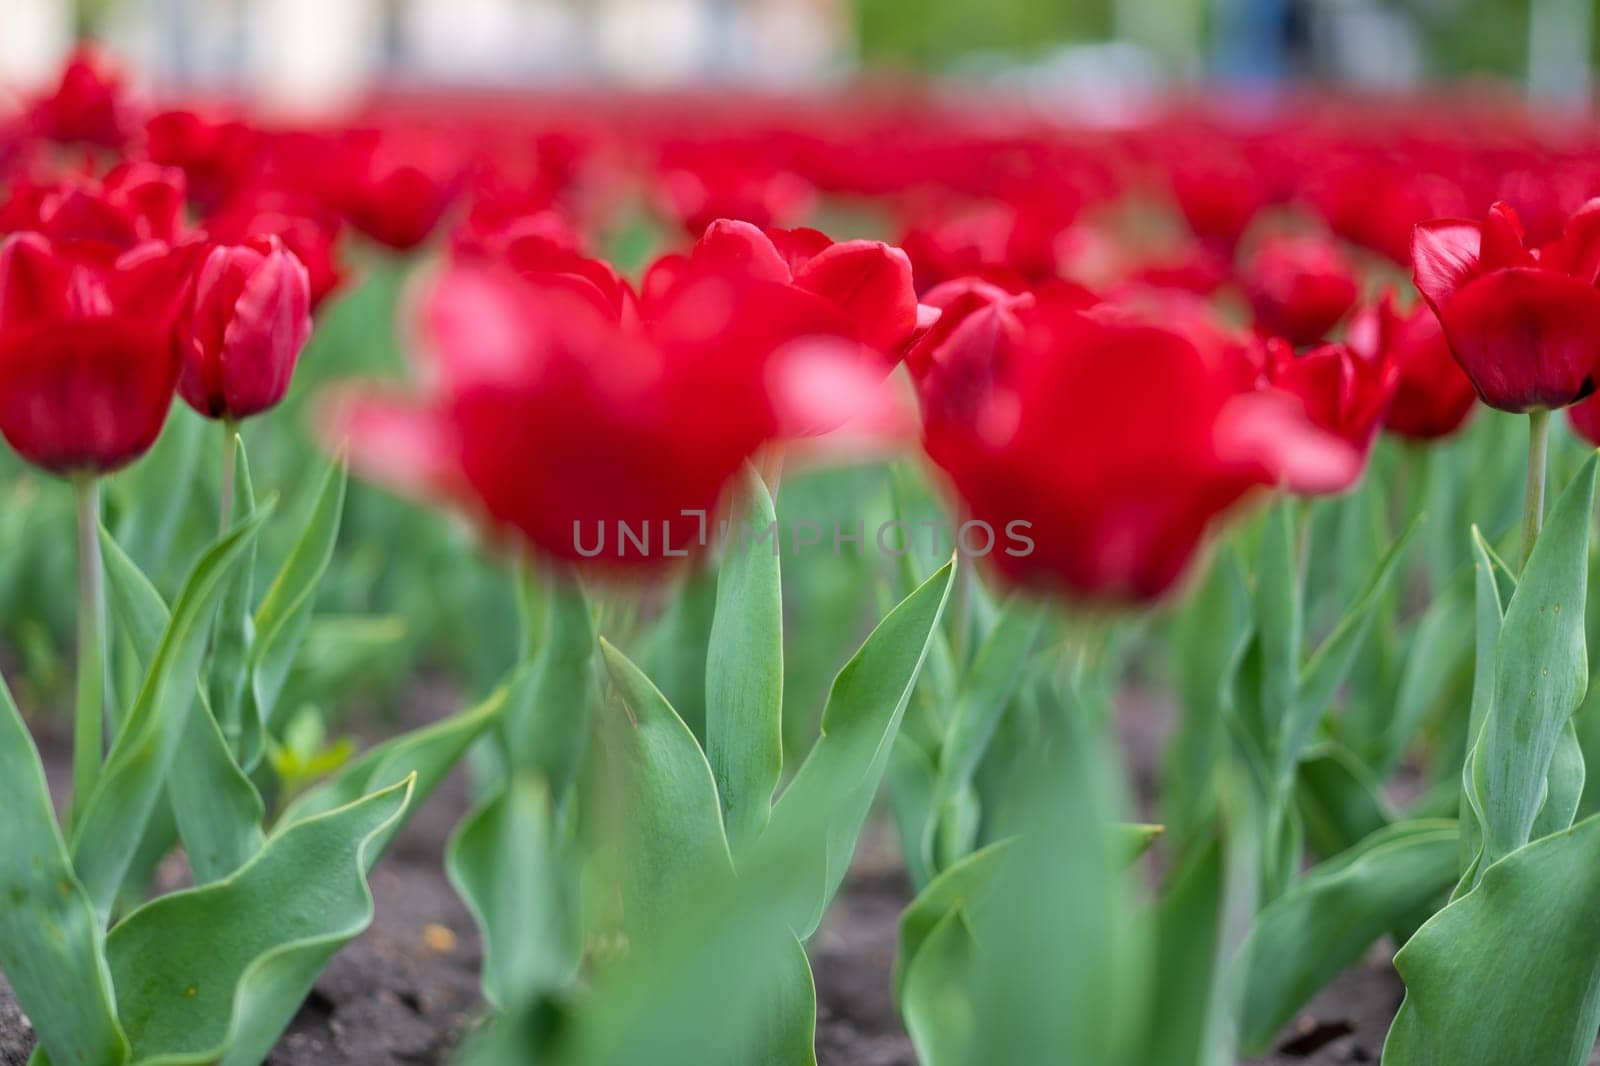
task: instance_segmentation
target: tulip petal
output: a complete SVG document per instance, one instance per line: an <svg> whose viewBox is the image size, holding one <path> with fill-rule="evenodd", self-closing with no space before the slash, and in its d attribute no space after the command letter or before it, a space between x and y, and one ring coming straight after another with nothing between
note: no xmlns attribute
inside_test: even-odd
<svg viewBox="0 0 1600 1066"><path fill-rule="evenodd" d="M893 354L917 328L918 302L913 285L911 262L903 251L880 242L853 241L835 245L815 257L795 276L796 285L825 298L843 310L852 324L858 339L881 352Z"/></svg>
<svg viewBox="0 0 1600 1066"><path fill-rule="evenodd" d="M1472 222L1444 219L1417 224L1413 234L1412 251L1415 284L1424 297L1437 309L1450 300L1460 288L1480 271L1481 229Z"/></svg>
<svg viewBox="0 0 1600 1066"><path fill-rule="evenodd" d="M814 337L792 342L775 352L767 370L766 380L780 435L793 438L815 437L844 430L856 439L905 440L913 437L917 420L902 391L886 375L881 363L854 343L836 338Z"/></svg>
<svg viewBox="0 0 1600 1066"><path fill-rule="evenodd" d="M1532 269L1495 270L1465 285L1441 311L1441 320L1454 353L1486 404L1517 413L1535 407L1563 407L1580 399L1593 390L1596 365L1600 358L1600 291L1564 274Z"/></svg>
<svg viewBox="0 0 1600 1066"><path fill-rule="evenodd" d="M720 219L713 222L695 246L692 255L695 266L717 271L725 271L735 276L787 284L793 279L788 263L770 238L759 228L747 222L728 219Z"/></svg>
<svg viewBox="0 0 1600 1066"><path fill-rule="evenodd" d="M1292 395L1276 388L1235 396L1223 407L1216 424L1218 454L1223 460L1256 467L1269 484L1280 484L1292 492L1311 495L1333 494L1344 491L1358 481L1366 460L1364 450L1312 425L1302 403Z"/></svg>
<svg viewBox="0 0 1600 1066"><path fill-rule="evenodd" d="M465 484L456 459L458 449L455 436L447 418L418 398L369 386L352 384L335 388L320 396L314 420L315 433L330 451L345 451L358 474L410 499L432 502L440 499L458 501L465 498Z"/></svg>

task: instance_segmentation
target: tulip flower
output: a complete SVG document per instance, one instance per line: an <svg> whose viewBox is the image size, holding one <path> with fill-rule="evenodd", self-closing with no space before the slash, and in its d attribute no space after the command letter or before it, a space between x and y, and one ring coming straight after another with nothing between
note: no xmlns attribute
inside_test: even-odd
<svg viewBox="0 0 1600 1066"><path fill-rule="evenodd" d="M168 111L152 116L146 123L146 150L152 162L180 168L185 174L189 197L202 208L215 209L229 201L243 186L256 177L253 171L261 162L263 134L242 120L183 111Z"/></svg>
<svg viewBox="0 0 1600 1066"><path fill-rule="evenodd" d="M276 406L287 390L297 359L311 332L309 278L305 268L276 236L262 236L238 245L218 245L202 259L178 335L184 364L176 387L185 401L203 417L234 422Z"/></svg>
<svg viewBox="0 0 1600 1066"><path fill-rule="evenodd" d="M68 144L79 143L114 150L122 148L127 142L131 131L121 72L106 54L91 43L84 43L67 59L58 84L52 93L35 101L27 117L27 123L36 135L47 140Z"/></svg>
<svg viewBox="0 0 1600 1066"><path fill-rule="evenodd" d="M447 143L433 136L402 137L391 131L349 131L335 147L330 163L335 173L309 176L313 183L330 183L328 198L356 229L395 251L408 251L423 243L437 226L457 194L459 165Z"/></svg>
<svg viewBox="0 0 1600 1066"><path fill-rule="evenodd" d="M1022 531L1032 543L1031 551L1009 547L988 556L998 571L1016 582L1093 600L1123 603L1157 599L1178 581L1211 525L1256 486L1281 483L1323 485L1346 483L1360 464L1350 445L1312 424L1286 393L1242 390L1238 368L1221 364L1178 331L1138 322L1126 308L1087 304L1083 290L1057 286L1021 296L977 285L949 296L941 319L906 357L924 402L926 451L948 476L974 521L994 530Z"/></svg>
<svg viewBox="0 0 1600 1066"><path fill-rule="evenodd" d="M658 263L644 283L647 291L684 271L723 272L759 282L780 284L805 295L813 309L812 332L847 336L893 360L916 329L918 308L910 260L902 250L880 242L860 240L836 244L818 230L762 230L748 223L723 219L710 224L686 261L671 256Z"/></svg>
<svg viewBox="0 0 1600 1066"><path fill-rule="evenodd" d="M1268 335L1282 337L1299 347L1321 340L1352 309L1359 295L1357 275L1345 257L1328 241L1312 237L1277 237L1264 241L1247 262L1240 280L1262 331Z"/></svg>
<svg viewBox="0 0 1600 1066"><path fill-rule="evenodd" d="M1503 202L1493 205L1481 223L1439 219L1418 225L1412 247L1416 286L1438 317L1456 358L1486 404L1515 413L1570 405L1593 392L1600 353L1600 291L1595 288L1600 259L1600 201L1592 201L1572 217L1563 236L1539 249L1527 249L1517 215Z"/></svg>
<svg viewBox="0 0 1600 1066"><path fill-rule="evenodd" d="M652 272L653 284L621 313L599 299L580 272L522 276L502 265L468 259L446 267L425 302L422 331L432 348L433 364L421 395L397 396L352 389L333 401L326 425L327 437L346 442L355 469L409 494L451 500L554 559L632 571L665 565L707 544L706 525L727 482L765 441L815 429L832 411L849 412L882 378L881 363L856 359L814 333L816 300L795 287L685 260Z"/></svg>
<svg viewBox="0 0 1600 1066"><path fill-rule="evenodd" d="M1421 303L1406 312L1398 309L1392 291L1380 303L1361 310L1350 325L1346 342L1367 361L1390 359L1398 371L1398 383L1384 426L1398 436L1419 441L1436 440L1455 434L1471 413L1478 399L1472 384L1455 360L1435 315Z"/></svg>
<svg viewBox="0 0 1600 1066"><path fill-rule="evenodd" d="M1328 344L1297 354L1286 342L1275 338L1267 347L1267 379L1272 388L1294 397L1301 403L1310 424L1349 445L1363 459L1342 482L1309 484L1289 482L1290 489L1310 496L1342 492L1353 486L1394 398L1400 372L1386 352L1370 357L1342 344Z"/></svg>
<svg viewBox="0 0 1600 1066"><path fill-rule="evenodd" d="M202 221L201 227L209 240L222 244L240 244L252 238L269 235L277 237L307 271L310 288L310 309L314 314L345 281L347 269L340 255L342 223L337 216L304 197L282 189L253 186L240 191L229 201Z"/></svg>

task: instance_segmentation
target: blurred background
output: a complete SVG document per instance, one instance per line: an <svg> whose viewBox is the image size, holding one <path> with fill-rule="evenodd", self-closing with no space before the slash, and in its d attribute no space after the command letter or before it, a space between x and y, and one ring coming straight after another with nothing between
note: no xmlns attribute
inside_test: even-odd
<svg viewBox="0 0 1600 1066"><path fill-rule="evenodd" d="M801 88L871 74L935 73L979 81L1091 95L1171 87L1203 79L1270 87L1306 81L1397 90L1444 78L1486 78L1517 83L1538 96L1575 102L1587 100L1596 53L1596 0L3 0L0 4L0 86L23 92L50 78L76 34L94 32L164 91L228 91L287 108L327 108L371 85L534 86L622 85L656 87L715 81Z"/></svg>

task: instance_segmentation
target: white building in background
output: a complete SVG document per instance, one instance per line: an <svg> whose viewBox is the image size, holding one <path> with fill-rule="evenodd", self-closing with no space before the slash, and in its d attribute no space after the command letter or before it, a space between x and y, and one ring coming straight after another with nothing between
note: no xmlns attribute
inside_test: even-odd
<svg viewBox="0 0 1600 1066"><path fill-rule="evenodd" d="M464 85L563 84L583 80L655 86L710 79L804 84L826 78L845 64L851 51L849 0L95 0L109 10L103 34L153 80L165 86L200 85L234 87L276 106L319 109L349 97L376 78ZM31 87L50 76L70 42L72 0L0 0L0 86Z"/></svg>

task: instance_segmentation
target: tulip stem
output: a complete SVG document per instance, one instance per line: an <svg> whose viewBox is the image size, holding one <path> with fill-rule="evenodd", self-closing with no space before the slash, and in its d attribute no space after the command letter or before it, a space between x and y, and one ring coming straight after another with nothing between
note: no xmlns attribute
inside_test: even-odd
<svg viewBox="0 0 1600 1066"><path fill-rule="evenodd" d="M104 640L104 611L102 563L98 534L100 493L98 477L86 475L76 479L78 573L76 695L73 762L74 816L80 814L99 777L103 755L103 718L105 703Z"/></svg>
<svg viewBox="0 0 1600 1066"><path fill-rule="evenodd" d="M1546 478L1550 411L1540 408L1529 412L1530 439L1528 457L1528 468L1524 509L1523 536L1521 567L1525 569L1542 528Z"/></svg>
<svg viewBox="0 0 1600 1066"><path fill-rule="evenodd" d="M225 535L231 525L235 484L236 455L239 441L236 423L230 419L224 419L219 422L222 430L222 463L220 483L220 510L219 535Z"/></svg>

